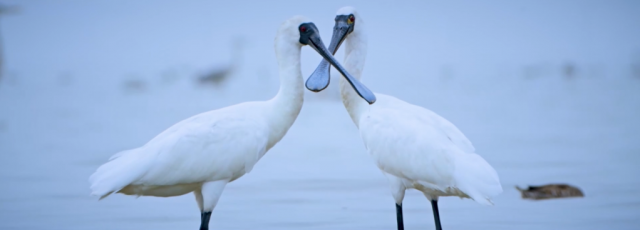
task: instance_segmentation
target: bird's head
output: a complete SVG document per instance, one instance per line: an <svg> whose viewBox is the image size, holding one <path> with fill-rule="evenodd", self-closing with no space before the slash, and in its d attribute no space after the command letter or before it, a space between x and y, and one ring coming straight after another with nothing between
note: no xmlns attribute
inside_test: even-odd
<svg viewBox="0 0 640 230"><path fill-rule="evenodd" d="M340 46L350 34L356 32L356 20L359 16L355 8L347 6L339 9L336 15L332 38L330 43L329 50L332 54L336 53ZM330 64L323 60L308 79L305 85L308 90L315 92L319 92L327 88L330 83ZM352 77L342 74L351 85L361 98L362 98L370 104L375 103L376 99L375 95L363 84L358 80Z"/></svg>

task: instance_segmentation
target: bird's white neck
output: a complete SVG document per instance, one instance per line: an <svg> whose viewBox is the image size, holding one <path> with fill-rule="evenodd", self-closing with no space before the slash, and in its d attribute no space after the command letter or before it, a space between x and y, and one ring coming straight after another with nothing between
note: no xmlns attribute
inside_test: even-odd
<svg viewBox="0 0 640 230"><path fill-rule="evenodd" d="M276 44L276 54L278 62L280 78L280 88L276 96L270 100L271 106L269 117L271 128L273 133L269 141L268 148L272 147L276 143L283 137L294 122L298 115L303 105L303 82L300 63L300 45L296 44L288 44L285 42L280 42Z"/></svg>
<svg viewBox="0 0 640 230"><path fill-rule="evenodd" d="M349 35L344 43L345 57L343 64L347 71L356 79L360 80L364 66L367 50L367 46L366 37L360 32L355 31ZM368 107L367 102L361 98L359 96L348 82L342 76L340 79L340 88L342 100L345 107L356 126L358 126L360 117Z"/></svg>

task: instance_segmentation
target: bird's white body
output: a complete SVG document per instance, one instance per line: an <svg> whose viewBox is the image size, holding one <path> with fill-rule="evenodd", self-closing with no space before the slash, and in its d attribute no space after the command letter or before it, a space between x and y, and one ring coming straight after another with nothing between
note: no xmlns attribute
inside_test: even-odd
<svg viewBox="0 0 640 230"><path fill-rule="evenodd" d="M468 139L451 123L428 109L413 105L388 95L376 94L378 101L367 110L361 114L359 125L360 134L368 151L377 165L388 177L394 189L393 193L397 202L401 203L405 189L414 188L422 192L430 199L436 199L441 196L457 196L471 198L480 203L490 204L490 198L502 192L497 173L483 158L474 153L474 148Z"/></svg>
<svg viewBox="0 0 640 230"><path fill-rule="evenodd" d="M359 131L366 148L378 166L391 182L392 192L397 204L402 203L406 189L413 188L422 192L431 200L436 200L441 196L456 196L470 198L482 204L491 204L490 198L503 192L497 173L483 158L476 154L473 145L456 126L430 110L405 102L394 97L382 94L375 94L377 99L376 103L369 105L357 95L342 77L340 83L341 94L344 105ZM343 64L349 73L359 79L362 73L366 56L367 46L363 19L352 8L346 7L339 10L338 15L356 14L356 25L353 31L344 42L345 56Z"/></svg>
<svg viewBox="0 0 640 230"><path fill-rule="evenodd" d="M298 26L305 18L296 17L287 21L280 27L275 42L275 47L281 78L281 88L273 100L243 103L199 114L175 124L141 147L116 154L106 163L98 168L90 178L92 194L103 198L112 193L123 193L129 195L158 196L163 197L176 196L194 192L201 211L212 211L226 184L249 172L262 156L282 138L294 122L302 107L303 101L303 82L300 67L300 50L302 45L298 41Z"/></svg>
<svg viewBox="0 0 640 230"><path fill-rule="evenodd" d="M114 187L123 188L119 192L131 195L145 195L166 197L180 195L196 190L192 188L202 182L224 180L232 181L247 173L271 146L267 145L269 138L269 121L264 116L269 108L268 103L260 102L248 102L229 107L203 113L184 120L167 129L140 148L126 151L112 157L111 161L98 170L94 177L98 178L105 173L112 173L112 177L119 173L123 174L116 177L121 180L113 180L114 185L99 184L103 187L95 187L94 193L101 195L108 191L103 192L98 188L105 188L110 190ZM132 184L129 177L135 177L136 181ZM282 135L276 135L272 139L280 139ZM131 166L131 170L123 170L127 165ZM112 170L108 167L117 167Z"/></svg>

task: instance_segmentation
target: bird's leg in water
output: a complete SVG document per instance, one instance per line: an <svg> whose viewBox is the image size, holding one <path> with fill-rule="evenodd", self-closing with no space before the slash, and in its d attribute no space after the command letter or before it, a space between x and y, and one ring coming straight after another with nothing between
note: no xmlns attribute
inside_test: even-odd
<svg viewBox="0 0 640 230"><path fill-rule="evenodd" d="M219 180L217 181L210 181L203 183L200 192L202 196L202 220L200 230L208 230L208 227L212 211L213 211L220 197L223 190L228 182L228 180ZM197 192L196 194L196 199L199 199Z"/></svg>
<svg viewBox="0 0 640 230"><path fill-rule="evenodd" d="M212 212L210 211L208 212L203 212L201 215L201 223L200 230L206 230L210 229L208 227L210 219Z"/></svg>
<svg viewBox="0 0 640 230"><path fill-rule="evenodd" d="M396 202L396 206L397 224L397 229L400 230L404 230L403 218L402 209L402 204L397 204Z"/></svg>
<svg viewBox="0 0 640 230"><path fill-rule="evenodd" d="M441 224L440 222L440 218L438 209L437 200L431 200L431 203L434 217L436 228L436 230L442 230Z"/></svg>

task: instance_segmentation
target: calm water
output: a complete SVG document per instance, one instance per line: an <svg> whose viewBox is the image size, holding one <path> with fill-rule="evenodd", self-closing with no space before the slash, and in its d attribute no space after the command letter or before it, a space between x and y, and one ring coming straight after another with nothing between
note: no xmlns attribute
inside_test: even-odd
<svg viewBox="0 0 640 230"><path fill-rule="evenodd" d="M637 229L640 224L640 154L640 82L633 69L640 61L640 31L636 3L588 3L567 1L557 4L494 2L486 5L415 3L373 5L355 1L370 29L370 47L364 81L374 91L393 95L432 110L456 124L474 144L478 152L498 171L505 192L489 207L456 198L441 198L440 205L444 229ZM282 21L295 14L305 14L316 20L327 45L334 12L345 3L331 0L315 8L297 1L265 12L266 5L237 3L225 5L193 1L188 4L137 2L29 2L13 1L24 6L21 14L1 18L7 72L0 85L0 229L196 229L199 225L199 212L192 195L170 198L134 197L115 195L101 201L89 196L88 176L111 155L119 151L140 146L171 125L197 113L245 101L267 99L277 91L277 73L272 44L275 30ZM395 229L395 207L385 179L368 156L349 117L331 89L319 95L308 93L303 111L287 135L246 176L228 185L212 216L211 229ZM194 76L215 63L229 59L229 41L236 35L247 38L241 71L235 74L224 88L215 90L194 86ZM522 200L513 186L567 183L583 188L586 198L533 201ZM408 191L404 203L406 229L434 229L430 204L418 191ZM307 47L303 52L303 74L310 74L320 58ZM140 81L143 89L124 89L124 84L133 80ZM570 62L575 70L567 75Z"/></svg>
<svg viewBox="0 0 640 230"><path fill-rule="evenodd" d="M630 81L617 84L583 81L568 82L556 81L565 88L538 93L527 93L525 89L496 90L471 102L480 92L458 99L461 103L448 105L430 98L419 104L435 106L469 136L478 150L499 172L505 192L495 199L495 206L486 207L469 200L441 198L442 220L446 229L632 229L639 224L640 202L637 164L640 160L638 138L640 107L638 102L640 82ZM197 227L199 219L198 210L192 195L164 199L116 195L101 201L89 195L87 177L114 152L140 145L165 128L184 117L206 109L204 91L172 89L135 95L111 95L99 101L97 93L82 98L71 89L60 88L47 91L20 86L3 87L0 98L2 128L0 136L0 182L4 185L0 195L0 229L188 229ZM339 102L310 98L287 136L262 159L251 173L228 186L212 218L212 227L219 229L393 229L395 225L394 207L385 179L369 159L350 120ZM586 194L585 198L542 201L537 202L521 200L513 186L563 182L580 186ZM433 224L429 203L418 192L410 191L405 199L406 229L431 229ZM182 92L184 104L169 104L149 99L171 97ZM460 89L440 91L446 98ZM197 103L191 98L203 98Z"/></svg>

